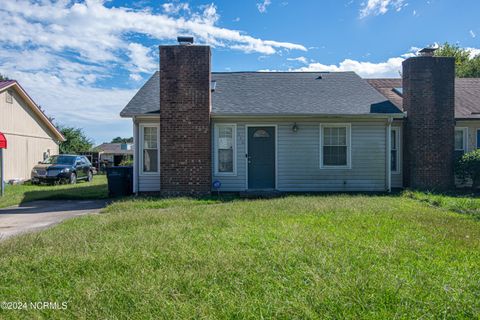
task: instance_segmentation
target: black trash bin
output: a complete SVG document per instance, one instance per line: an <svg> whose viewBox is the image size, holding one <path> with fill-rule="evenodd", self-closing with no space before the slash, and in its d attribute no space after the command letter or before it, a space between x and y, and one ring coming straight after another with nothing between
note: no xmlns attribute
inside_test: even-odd
<svg viewBox="0 0 480 320"><path fill-rule="evenodd" d="M133 167L121 166L107 168L107 175L109 195L110 197L114 197L127 196L133 194Z"/></svg>

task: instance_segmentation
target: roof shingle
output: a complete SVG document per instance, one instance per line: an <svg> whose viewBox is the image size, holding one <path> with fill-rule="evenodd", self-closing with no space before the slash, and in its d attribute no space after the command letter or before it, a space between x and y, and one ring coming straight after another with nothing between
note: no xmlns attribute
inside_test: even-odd
<svg viewBox="0 0 480 320"><path fill-rule="evenodd" d="M363 79L353 72L233 72L229 73L212 73L212 80L216 80L216 88L212 95L212 115L218 115L362 115L396 113L402 113L399 109L387 99L373 88ZM144 114L158 113L160 108L159 93L159 74L157 71L138 92L120 114L125 117Z"/></svg>
<svg viewBox="0 0 480 320"><path fill-rule="evenodd" d="M480 119L480 78L455 78L455 119ZM403 110L403 98L392 89L402 87L402 79L368 79L367 81L382 94L400 109Z"/></svg>

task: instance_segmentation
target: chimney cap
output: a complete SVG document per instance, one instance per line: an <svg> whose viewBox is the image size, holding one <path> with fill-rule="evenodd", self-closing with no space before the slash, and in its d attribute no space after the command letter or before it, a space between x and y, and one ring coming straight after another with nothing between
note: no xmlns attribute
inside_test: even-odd
<svg viewBox="0 0 480 320"><path fill-rule="evenodd" d="M190 36L179 36L178 35L177 40L180 45L190 45L194 43L194 37Z"/></svg>
<svg viewBox="0 0 480 320"><path fill-rule="evenodd" d="M437 50L437 48L431 47L427 47L422 49L419 51L420 56L433 56L435 51Z"/></svg>

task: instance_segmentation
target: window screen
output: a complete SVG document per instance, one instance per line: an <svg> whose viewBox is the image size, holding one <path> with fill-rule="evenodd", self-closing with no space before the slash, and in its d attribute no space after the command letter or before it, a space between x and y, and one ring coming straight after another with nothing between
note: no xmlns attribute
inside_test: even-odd
<svg viewBox="0 0 480 320"><path fill-rule="evenodd" d="M235 145L234 140L235 134L234 130L235 126L231 125L217 125L217 143L216 141L217 148L217 171L220 173L234 173L234 147Z"/></svg>
<svg viewBox="0 0 480 320"><path fill-rule="evenodd" d="M154 173L158 172L158 143L157 139L158 135L158 127L144 127L143 146L143 172L148 173Z"/></svg>
<svg viewBox="0 0 480 320"><path fill-rule="evenodd" d="M323 127L323 166L347 166L348 153L347 136L347 127Z"/></svg>

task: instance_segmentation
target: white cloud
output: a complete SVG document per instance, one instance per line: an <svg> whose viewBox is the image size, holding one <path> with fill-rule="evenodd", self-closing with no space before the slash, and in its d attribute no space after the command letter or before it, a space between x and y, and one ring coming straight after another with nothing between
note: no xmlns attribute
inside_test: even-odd
<svg viewBox="0 0 480 320"><path fill-rule="evenodd" d="M469 31L469 32L472 38L476 38L476 33L472 30Z"/></svg>
<svg viewBox="0 0 480 320"><path fill-rule="evenodd" d="M114 136L122 136L131 135L131 126L130 121L120 119L119 111L131 98L137 90L129 89L110 88L106 89L93 87L89 81L77 82L61 79L66 75L43 72L29 72L2 68L2 72L6 72L8 76L19 81L33 99L45 110L47 115L53 117L56 124L61 124L84 128L87 134L98 143L109 140ZM69 63L64 61L62 63Z"/></svg>
<svg viewBox="0 0 480 320"><path fill-rule="evenodd" d="M268 6L272 5L271 4L271 0L263 0L263 2L257 3L257 8L260 13L265 13L267 10Z"/></svg>
<svg viewBox="0 0 480 320"><path fill-rule="evenodd" d="M139 81L143 79L142 76L136 73L131 73L129 76L130 79L134 81Z"/></svg>
<svg viewBox="0 0 480 320"><path fill-rule="evenodd" d="M134 34L144 35L160 41L171 41L181 34L190 34L196 37L198 42L205 43L218 47L237 48L253 48L264 54L273 54L279 50L286 49L307 50L304 46L296 44L262 40L245 34L239 31L219 27L215 25L220 19L214 4L203 6L200 12L187 13L181 17L176 18L165 14L156 14L146 10L141 11L124 8L106 8L100 0L88 0L84 3L72 3L65 1L52 2L52 0L45 0L39 3L32 0L19 0L5 2L0 9L0 41L12 45L23 46L29 44L33 44L46 47L56 51L67 50L75 50L82 58L98 62L103 61L118 61L118 50L128 50L128 44L124 38L129 35ZM171 8L167 10L177 10Z"/></svg>
<svg viewBox="0 0 480 320"><path fill-rule="evenodd" d="M366 0L362 3L360 11L360 18L364 18L371 15L383 15L392 9L398 12L408 5L404 0Z"/></svg>
<svg viewBox="0 0 480 320"><path fill-rule="evenodd" d="M318 62L311 63L307 66L289 71L300 71L304 72L311 71L325 71L334 72L353 71L365 78L384 77L398 77L404 58L398 57L396 58L391 58L386 61L377 63L368 62L346 59L337 65L325 65Z"/></svg>
<svg viewBox="0 0 480 320"><path fill-rule="evenodd" d="M128 46L128 55L130 59L132 66L132 71L137 72L147 73L151 73L158 68L158 64L152 53L150 49L140 44L136 43L130 43Z"/></svg>
<svg viewBox="0 0 480 320"><path fill-rule="evenodd" d="M288 61L296 61L304 64L308 64L308 59L306 57L300 56L301 57L293 58L287 58Z"/></svg>
<svg viewBox="0 0 480 320"><path fill-rule="evenodd" d="M365 78L398 78L402 69L402 62L406 59L417 56L418 52L421 48L412 46L407 52L396 57L392 57L380 62L376 62L362 61L350 59L346 59L337 64L326 65L319 62L312 62L305 66L297 68L293 68L286 70L271 70L267 69L259 71L280 71L303 72L321 71L332 72L338 72L353 71ZM470 57L472 58L480 54L480 48L464 48L470 52ZM438 43L434 43L432 47L437 48L439 47ZM289 61L297 59L287 58Z"/></svg>
<svg viewBox="0 0 480 320"><path fill-rule="evenodd" d="M156 46L148 47L143 41L156 44L173 43L178 35L193 35L196 42L217 47L260 53L264 55L274 54L286 50L307 50L304 46L293 43L273 41L256 38L241 31L224 28L217 25L220 18L215 5L211 4L192 9L188 4L175 1L164 4L160 13L147 9L138 10L124 7L107 7L102 0L71 1L67 0L17 0L13 1L3 1L0 7L0 72L19 81L33 97L48 113L62 123L94 128L96 123L112 124L109 129L102 131L105 126L96 126L93 138L103 140L102 135L125 135L118 131L127 128L117 115L137 90L110 87L112 81L120 86L131 85L131 81L139 82L158 68L158 55Z"/></svg>
<svg viewBox="0 0 480 320"><path fill-rule="evenodd" d="M480 48L466 48L470 53L470 58L473 58L480 55Z"/></svg>
<svg viewBox="0 0 480 320"><path fill-rule="evenodd" d="M163 3L162 6L164 12L170 14L177 14L182 11L190 12L190 8L188 3Z"/></svg>

